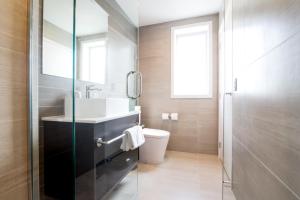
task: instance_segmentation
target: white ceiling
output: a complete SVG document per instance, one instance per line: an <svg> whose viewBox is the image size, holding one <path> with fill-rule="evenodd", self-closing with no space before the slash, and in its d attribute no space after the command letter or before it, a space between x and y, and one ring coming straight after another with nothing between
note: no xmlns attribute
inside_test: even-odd
<svg viewBox="0 0 300 200"><path fill-rule="evenodd" d="M137 26L139 25L139 15L138 11L139 5L139 0L116 0L116 1L123 10L134 25Z"/></svg>
<svg viewBox="0 0 300 200"><path fill-rule="evenodd" d="M222 0L140 0L139 17L139 22L140 26L144 26L148 25L155 24L187 18L201 16L216 13L218 13L220 9L222 4Z"/></svg>

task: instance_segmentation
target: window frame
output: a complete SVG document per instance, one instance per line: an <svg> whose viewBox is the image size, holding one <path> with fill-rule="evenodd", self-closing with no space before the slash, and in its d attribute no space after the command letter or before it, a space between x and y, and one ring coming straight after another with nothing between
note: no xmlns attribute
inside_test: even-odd
<svg viewBox="0 0 300 200"><path fill-rule="evenodd" d="M213 25L212 21L204 21L206 22L195 23L179 26L175 26L171 27L171 99L209 99L213 98ZM208 34L209 34L208 39L208 44L209 48L208 53L208 57L209 77L209 94L207 95L175 95L174 92L174 65L175 45L175 40L176 40L175 36L175 31L179 29L193 27L198 26L202 26L204 25L208 26L209 29Z"/></svg>

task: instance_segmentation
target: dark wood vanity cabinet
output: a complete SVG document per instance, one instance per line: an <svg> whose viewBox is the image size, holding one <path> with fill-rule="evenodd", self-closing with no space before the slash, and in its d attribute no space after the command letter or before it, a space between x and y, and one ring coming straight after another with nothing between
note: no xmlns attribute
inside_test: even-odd
<svg viewBox="0 0 300 200"><path fill-rule="evenodd" d="M97 148L96 140L101 137L105 142L119 136L128 128L135 126L139 119L138 114L128 116L99 123L76 123L75 128L75 139L74 141L72 130L72 123L68 122L44 121L44 160L45 194L50 197L58 199L71 200L76 194L76 199L83 200L99 200L104 199L115 186L132 170L136 168L138 160L138 150L125 152L120 149L122 139L116 141L108 145L103 145ZM75 155L73 152L75 147Z"/></svg>

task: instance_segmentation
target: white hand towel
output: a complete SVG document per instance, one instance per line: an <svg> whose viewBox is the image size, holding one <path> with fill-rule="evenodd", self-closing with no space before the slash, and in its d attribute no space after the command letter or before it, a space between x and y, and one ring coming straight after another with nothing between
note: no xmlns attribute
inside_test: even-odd
<svg viewBox="0 0 300 200"><path fill-rule="evenodd" d="M145 140L144 136L142 132L142 127L140 126L134 126L124 131L125 136L123 138L122 143L120 148L124 151L134 150L135 149L142 145L145 141Z"/></svg>

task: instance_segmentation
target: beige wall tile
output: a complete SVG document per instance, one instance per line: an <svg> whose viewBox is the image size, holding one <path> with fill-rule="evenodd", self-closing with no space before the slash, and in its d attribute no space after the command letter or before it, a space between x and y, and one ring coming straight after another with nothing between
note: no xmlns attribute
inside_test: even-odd
<svg viewBox="0 0 300 200"><path fill-rule="evenodd" d="M27 11L27 0L2 0L0 7L1 16L0 21L0 96L0 157L0 200L24 200L28 198L28 134L27 125L28 105L27 82Z"/></svg>
<svg viewBox="0 0 300 200"><path fill-rule="evenodd" d="M200 153L211 153L216 154L217 150L217 112L218 108L217 103L217 79L218 73L217 68L217 47L218 41L217 37L218 27L218 15L194 18L190 19L142 27L140 29L140 41L139 45L140 61L140 70L143 74L143 94L140 100L142 108L142 118L143 122L147 127L167 130L171 132L170 144L168 148L173 150ZM174 26L200 22L208 20L212 20L214 24L214 41L213 82L213 99L170 99L171 91L171 27ZM179 112L179 121L161 121L161 115L164 112Z"/></svg>

